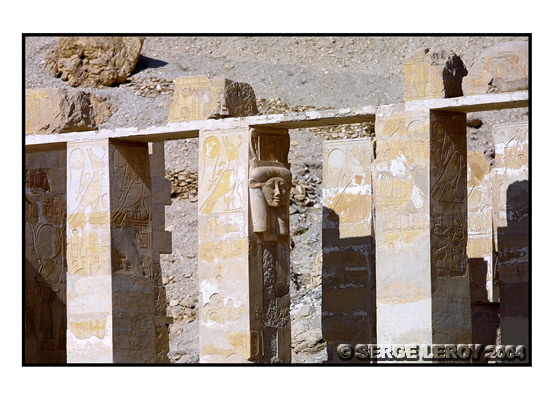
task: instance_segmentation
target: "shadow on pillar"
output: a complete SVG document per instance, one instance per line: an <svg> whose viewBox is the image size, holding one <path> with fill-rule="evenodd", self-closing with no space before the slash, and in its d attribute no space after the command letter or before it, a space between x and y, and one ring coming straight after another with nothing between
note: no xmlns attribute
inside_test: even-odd
<svg viewBox="0 0 553 400"><path fill-rule="evenodd" d="M530 355L529 340L529 302L530 298L529 287L529 189L528 180L515 182L509 185L507 192L506 218L507 222L507 227L497 227L497 247L498 267L500 283L501 340L501 345L525 345L528 353ZM524 362L528 363L530 358L528 356Z"/></svg>
<svg viewBox="0 0 553 400"><path fill-rule="evenodd" d="M26 257L25 265L25 364L66 364L66 330L67 324L64 291L57 290L48 282L41 277L33 264Z"/></svg>
<svg viewBox="0 0 553 400"><path fill-rule="evenodd" d="M481 344L485 347L487 345L494 345L499 344L500 320L499 307L499 303L488 302L487 279L488 262L483 258L469 258L469 265L470 286L471 302L472 334L472 343ZM484 351L482 351L478 360L472 361L475 363L487 363Z"/></svg>
<svg viewBox="0 0 553 400"><path fill-rule="evenodd" d="M24 296L24 364L65 364L67 355L66 342L67 317L66 306L66 229L66 168L65 164L66 156L65 148L39 152L26 152L25 157L25 188L24 230L25 235Z"/></svg>
<svg viewBox="0 0 553 400"><path fill-rule="evenodd" d="M331 209L323 207L323 227L322 246L323 252L322 275L322 330L323 338L327 343L328 363L342 363L336 353L336 346L342 343L356 344L360 343L369 344L376 343L376 302L375 279L375 255L374 240L372 236L367 236L340 238L340 217ZM355 359L345 362L352 363Z"/></svg>

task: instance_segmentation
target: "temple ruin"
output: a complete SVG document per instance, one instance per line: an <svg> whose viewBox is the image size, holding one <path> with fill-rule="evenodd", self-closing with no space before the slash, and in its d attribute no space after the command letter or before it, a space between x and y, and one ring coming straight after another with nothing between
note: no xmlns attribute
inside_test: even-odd
<svg viewBox="0 0 553 400"><path fill-rule="evenodd" d="M198 214L198 246L200 363L291 363L289 199L292 179L288 157L291 129L374 122L375 137L325 142L323 154L323 218L322 327L330 362L339 362L335 347L341 343L423 344L469 343L529 345L529 256L528 123L507 124L494 126L495 164L492 168L481 153L466 152L466 113L528 107L530 94L519 77L504 76L499 89L490 90L467 71L458 56L447 53L435 55L423 49L404 63L404 103L286 114L258 115L250 85L225 80L191 76L178 82L179 97L172 105L169 125L142 129L128 128L55 134L26 134L25 143L25 363L167 363L168 330L172 320L166 316L166 296L161 277L160 254L171 253L171 234L165 230L165 205L170 204L170 187L165 175L163 141L199 137ZM463 78L479 83L466 91Z"/></svg>

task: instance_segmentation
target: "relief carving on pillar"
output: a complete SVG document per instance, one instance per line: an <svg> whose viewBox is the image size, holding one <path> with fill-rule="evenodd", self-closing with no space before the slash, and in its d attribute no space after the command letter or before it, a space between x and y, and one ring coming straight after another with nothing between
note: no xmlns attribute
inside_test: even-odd
<svg viewBox="0 0 553 400"><path fill-rule="evenodd" d="M50 159L37 154L26 156L25 185L25 330L25 363L64 363L66 356L66 277L67 270L66 257L66 243L65 238L66 224L65 170L44 161ZM65 151L59 151L59 158L65 158ZM40 162L45 168L34 168Z"/></svg>
<svg viewBox="0 0 553 400"><path fill-rule="evenodd" d="M289 235L289 199L292 177L291 173L288 168L277 166L257 166L251 170L249 183L250 191L250 199L254 232L259 233L264 233L276 235Z"/></svg>
<svg viewBox="0 0 553 400"><path fill-rule="evenodd" d="M241 210L244 202L243 193L243 186L244 184L240 175L240 164L239 157L242 141L241 135L210 135L202 142L200 180L209 183L206 185L207 193L203 196L206 200L198 206L200 214L211 214L223 212L235 212Z"/></svg>
<svg viewBox="0 0 553 400"><path fill-rule="evenodd" d="M370 201L366 201L370 193L370 176L371 150L369 142L357 144L353 146L335 144L335 147L329 150L325 160L327 168L324 178L325 186L325 207L334 211L338 217L340 224L362 222L370 223Z"/></svg>
<svg viewBox="0 0 553 400"><path fill-rule="evenodd" d="M250 134L250 171L249 175L250 203L253 227L254 232L280 236L289 234L289 200L292 178L288 156L290 138L287 130L265 128L261 130L252 127Z"/></svg>
<svg viewBox="0 0 553 400"><path fill-rule="evenodd" d="M431 180L431 219L432 263L439 276L452 277L465 275L467 268L466 246L467 242L467 162L466 139L466 115L462 114L443 112L437 112L432 115L431 131L430 170Z"/></svg>
<svg viewBox="0 0 553 400"><path fill-rule="evenodd" d="M116 274L132 275L149 278L153 278L153 238L151 205L152 201L151 184L151 177L149 166L148 150L146 146L141 146L117 144L118 145L110 145L110 162L113 163L110 169L111 193L111 215L112 233L114 240L112 247L113 267Z"/></svg>
<svg viewBox="0 0 553 400"><path fill-rule="evenodd" d="M262 289L259 293L259 302L253 305L255 318L262 329L263 347L262 361L273 363L290 362L291 352L289 340L290 321L289 310L290 306L289 291L289 256L290 252L289 241L289 199L292 180L288 155L290 141L288 131L283 129L262 128L262 129L252 128L250 132L250 146L249 179L251 220L253 230L249 245L253 250L250 254L255 264L260 266Z"/></svg>

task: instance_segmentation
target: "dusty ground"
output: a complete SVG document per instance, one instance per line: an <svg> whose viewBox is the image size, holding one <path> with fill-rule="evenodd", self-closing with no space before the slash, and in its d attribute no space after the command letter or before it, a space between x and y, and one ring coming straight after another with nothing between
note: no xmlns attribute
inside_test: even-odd
<svg viewBox="0 0 553 400"><path fill-rule="evenodd" d="M468 68L484 49L499 42L522 39L502 37L248 37L147 37L137 67L127 82L117 87L85 90L106 97L120 108L102 128L129 127L143 127L166 124L171 101L174 78L186 75L225 76L230 79L250 83L259 99L280 99L281 103L260 101L260 111L265 112L271 108L267 104L280 104L280 108L303 106L336 108L397 103L402 101L402 81L401 68L404 58L422 46L453 50L461 56ZM170 360L177 363L198 362L197 273L197 204L193 195L186 199L174 198L171 206L166 207L166 227L173 232L173 253L162 258L163 275L167 288L168 313L176 318L170 336L171 343ZM293 362L322 362L326 356L320 330L321 307L320 274L321 229L321 208L315 200L311 206L294 210L291 219L294 246L291 254L292 270L292 306ZM320 197L321 163L323 136L307 130L293 130L291 134L290 159L293 175L311 183ZM26 88L53 87L67 87L64 82L49 75L44 68L44 55L57 44L58 37L27 38L25 49L26 74L25 81ZM469 119L482 119L481 128L467 128L469 148L491 149L491 127L492 123L526 119L526 110L517 110L470 114ZM184 175L197 171L197 138L165 143L167 171L183 170ZM333 138L343 136L340 130Z"/></svg>

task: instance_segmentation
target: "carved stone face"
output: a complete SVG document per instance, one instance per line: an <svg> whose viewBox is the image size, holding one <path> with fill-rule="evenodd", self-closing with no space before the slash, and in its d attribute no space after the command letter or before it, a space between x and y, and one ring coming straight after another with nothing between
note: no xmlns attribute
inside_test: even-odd
<svg viewBox="0 0 553 400"><path fill-rule="evenodd" d="M263 184L262 188L262 192L268 205L271 207L276 208L281 207L286 199L288 194L289 186L285 179L279 177L275 177L268 180Z"/></svg>

